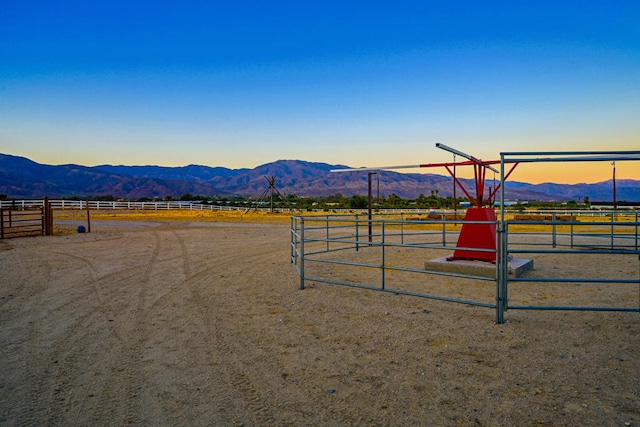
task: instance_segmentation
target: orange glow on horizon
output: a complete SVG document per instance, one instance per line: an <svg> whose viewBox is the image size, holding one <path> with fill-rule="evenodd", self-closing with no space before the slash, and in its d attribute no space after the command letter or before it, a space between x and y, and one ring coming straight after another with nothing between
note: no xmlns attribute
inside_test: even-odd
<svg viewBox="0 0 640 427"><path fill-rule="evenodd" d="M613 167L609 161L599 162L570 162L548 163L522 163L518 165L508 178L507 181L523 182L532 184L551 183L565 184L596 183L612 180L613 176ZM618 161L616 165L616 180L623 180L627 179L640 180L640 161ZM408 171L405 173L430 173L447 176L451 176L443 166L435 168L426 168ZM456 177L470 179L474 177L473 166L457 166L456 171ZM487 182L494 180L494 172L488 170L485 178ZM505 167L505 175L512 168L508 163ZM495 179L500 180L500 174L496 173ZM492 166L499 171L500 164Z"/></svg>
<svg viewBox="0 0 640 427"><path fill-rule="evenodd" d="M550 182L564 184L597 183L612 180L613 176L613 167L609 161L603 161L601 162L575 162L547 163L525 163L518 165L516 169L509 178L510 181L514 181L525 182L533 184L545 183ZM639 162L623 161L625 162L616 162L616 180L632 179L640 180L640 167Z"/></svg>

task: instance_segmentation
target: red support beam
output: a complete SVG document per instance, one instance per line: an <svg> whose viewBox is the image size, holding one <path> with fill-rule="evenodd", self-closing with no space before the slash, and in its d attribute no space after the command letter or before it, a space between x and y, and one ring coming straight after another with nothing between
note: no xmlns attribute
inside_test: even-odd
<svg viewBox="0 0 640 427"><path fill-rule="evenodd" d="M496 187L491 193L489 196L489 200L491 200L499 190L502 184L503 183L501 183L496 186ZM520 163L514 163L510 170L509 171L504 177L504 179L505 181L519 164Z"/></svg>
<svg viewBox="0 0 640 427"><path fill-rule="evenodd" d="M467 197L471 202L472 204L477 205L477 201L473 198L462 184L451 170L447 164L443 165L453 178L457 185L459 185Z"/></svg>

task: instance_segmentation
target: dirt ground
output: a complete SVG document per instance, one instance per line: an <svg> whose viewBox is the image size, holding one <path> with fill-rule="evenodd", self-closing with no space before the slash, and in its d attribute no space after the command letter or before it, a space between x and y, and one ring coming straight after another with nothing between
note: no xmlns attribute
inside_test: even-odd
<svg viewBox="0 0 640 427"><path fill-rule="evenodd" d="M312 284L300 291L298 276L290 261L288 222L255 223L146 221L130 222L95 220L90 233L0 240L0 425L197 425L201 426L344 425L522 426L535 425L574 426L640 426L640 317L639 313L531 311L508 311L506 324L494 325L495 312L490 309L325 284Z"/></svg>

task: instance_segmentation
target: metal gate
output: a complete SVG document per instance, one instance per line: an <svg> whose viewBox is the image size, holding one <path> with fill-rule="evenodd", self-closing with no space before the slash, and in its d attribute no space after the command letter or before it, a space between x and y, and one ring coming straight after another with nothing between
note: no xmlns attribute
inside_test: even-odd
<svg viewBox="0 0 640 427"><path fill-rule="evenodd" d="M0 207L0 239L28 236L47 235L51 235L53 231L53 217L51 204L46 197L43 201L37 204L19 205L12 204L10 207Z"/></svg>
<svg viewBox="0 0 640 427"><path fill-rule="evenodd" d="M34 207L24 209L16 210L9 208L0 209L0 239L27 236L43 235L45 230L44 209L41 207Z"/></svg>
<svg viewBox="0 0 640 427"><path fill-rule="evenodd" d="M504 269L510 260L523 257L535 259L536 269L532 274L521 277L512 277L505 271L499 271L497 321L502 324L506 310L525 310L623 311L640 312L640 249L638 213L630 212L611 211L598 213L602 220L574 220L566 222L550 221L505 221L502 236L500 267ZM522 227L544 229L534 234L517 231ZM579 296L585 296L589 304L579 303Z"/></svg>

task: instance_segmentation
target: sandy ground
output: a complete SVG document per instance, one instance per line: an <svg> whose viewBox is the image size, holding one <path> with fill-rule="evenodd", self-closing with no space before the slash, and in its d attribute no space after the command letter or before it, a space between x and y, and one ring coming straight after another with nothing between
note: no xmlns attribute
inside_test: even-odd
<svg viewBox="0 0 640 427"><path fill-rule="evenodd" d="M325 284L311 284L303 291L289 257L289 233L287 224L171 223L125 223L95 221L91 233L0 241L0 425L188 425L243 426L298 425L429 425L440 426L469 425L640 426L640 314L634 313L508 311L506 324L494 325L494 310ZM583 268L602 269L594 264Z"/></svg>

